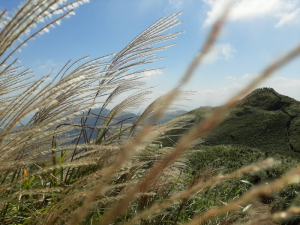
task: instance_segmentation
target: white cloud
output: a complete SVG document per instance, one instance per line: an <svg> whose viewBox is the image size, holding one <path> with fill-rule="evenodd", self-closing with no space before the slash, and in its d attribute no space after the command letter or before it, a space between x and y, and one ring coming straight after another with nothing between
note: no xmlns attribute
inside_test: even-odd
<svg viewBox="0 0 300 225"><path fill-rule="evenodd" d="M183 0L169 0L169 5L171 5L173 7L179 9L177 8L181 8L179 7L183 4Z"/></svg>
<svg viewBox="0 0 300 225"><path fill-rule="evenodd" d="M234 82L230 84L222 87L216 88L211 88L200 91L197 91L196 98L194 99L192 104L194 109L195 108L201 106L218 106L224 104L231 96L239 91L243 86L235 82Z"/></svg>
<svg viewBox="0 0 300 225"><path fill-rule="evenodd" d="M233 58L233 54L237 51L228 43L224 43L222 44L216 44L210 52L206 55L204 59L204 63L205 63L209 64L219 60L223 59L227 60Z"/></svg>
<svg viewBox="0 0 300 225"><path fill-rule="evenodd" d="M212 83L208 88L203 90L197 91L196 96L193 100L190 106L192 108L196 108L202 106L219 106L225 103L228 99L248 85L249 81L258 75L254 73L248 73L241 78L237 77L237 80L227 85L223 85L217 86ZM295 99L299 101L300 91L300 79L296 78L292 78L280 76L274 76L276 77L271 77L267 79L262 83L255 88L270 87L280 94L288 96Z"/></svg>
<svg viewBox="0 0 300 225"><path fill-rule="evenodd" d="M128 75L124 76L124 79L127 80L135 77L135 75Z"/></svg>
<svg viewBox="0 0 300 225"><path fill-rule="evenodd" d="M280 21L274 26L277 27L281 27L287 24L299 24L300 22L300 8L295 9L294 11L286 13L280 14L276 17L280 17Z"/></svg>
<svg viewBox="0 0 300 225"><path fill-rule="evenodd" d="M300 80L287 78L283 77L275 77L268 79L268 81L267 82L271 84L269 85L275 86L279 88L295 88L299 89L300 87Z"/></svg>
<svg viewBox="0 0 300 225"><path fill-rule="evenodd" d="M141 73L142 74L138 76L142 77L141 80L146 79L151 79L149 78L153 77L157 78L158 75L163 75L164 73L160 70L151 70L153 71L148 71ZM125 80L135 78L133 77L137 77L137 75L128 75L124 76L124 78Z"/></svg>
<svg viewBox="0 0 300 225"><path fill-rule="evenodd" d="M265 87L265 86L274 88L275 90L277 89L284 90L285 93L289 87L290 88L299 88L300 90L300 80L277 76L278 77L271 77L262 83L264 84L259 85L259 87ZM245 80L245 82L249 82L249 80L253 79L258 76L259 76L258 74L246 73L242 78L242 80ZM283 89L287 89L285 90Z"/></svg>
<svg viewBox="0 0 300 225"><path fill-rule="evenodd" d="M222 94L226 93L224 94L231 93L235 93L242 88L242 85L241 85L237 83L231 83L233 84L220 88L218 91L218 93Z"/></svg>
<svg viewBox="0 0 300 225"><path fill-rule="evenodd" d="M47 62L43 65L39 66L38 69L44 70L48 69L47 70L51 69L55 67L55 62L54 64L51 60L47 60ZM37 62L40 63L39 59Z"/></svg>
<svg viewBox="0 0 300 225"><path fill-rule="evenodd" d="M160 70L154 70L150 71L147 71L143 73L142 73L141 77L142 75L143 79L150 79L152 77L157 77L157 75L163 75L164 73Z"/></svg>
<svg viewBox="0 0 300 225"><path fill-rule="evenodd" d="M235 6L231 9L228 20L230 21L249 20L256 18L271 17L275 17L279 19L279 22L274 27L279 27L283 26L287 24L291 24L300 23L300 0L233 0ZM211 8L207 13L207 17L204 23L204 26L212 25L221 14L225 6L230 0L202 0Z"/></svg>
<svg viewBox="0 0 300 225"><path fill-rule="evenodd" d="M211 95L216 93L216 91L211 89L206 89L208 90L198 91L197 90L197 94L202 95Z"/></svg>
<svg viewBox="0 0 300 225"><path fill-rule="evenodd" d="M236 77L231 76L227 76L226 79L235 80L236 80Z"/></svg>
<svg viewBox="0 0 300 225"><path fill-rule="evenodd" d="M252 79L258 76L259 75L255 74L248 73L244 75L243 75L242 79Z"/></svg>
<svg viewBox="0 0 300 225"><path fill-rule="evenodd" d="M234 93L242 88L243 86L235 82L231 84L220 88L216 90L211 89L207 89L202 91L197 91L198 94L203 95L211 95L230 94Z"/></svg>

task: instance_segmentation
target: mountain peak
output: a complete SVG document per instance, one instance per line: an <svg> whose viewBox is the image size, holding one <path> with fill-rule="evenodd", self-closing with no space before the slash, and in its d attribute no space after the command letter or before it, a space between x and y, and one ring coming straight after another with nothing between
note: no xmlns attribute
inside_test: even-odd
<svg viewBox="0 0 300 225"><path fill-rule="evenodd" d="M227 117L216 127L201 137L204 142L202 145L212 146L219 145L240 145L260 149L266 152L300 152L300 102L290 97L279 94L272 88L260 88L253 91L238 102L238 104L230 110ZM201 121L205 119L207 113L213 111L217 107L201 107L188 113L194 115L195 115L195 121Z"/></svg>
<svg viewBox="0 0 300 225"><path fill-rule="evenodd" d="M244 98L241 101L238 105L241 107L242 106L246 107L247 106L258 108L264 110L272 111L281 110L282 106L286 106L290 105L294 100L293 99L278 93L272 88L269 88L265 87L263 88L259 88L253 91L248 95Z"/></svg>

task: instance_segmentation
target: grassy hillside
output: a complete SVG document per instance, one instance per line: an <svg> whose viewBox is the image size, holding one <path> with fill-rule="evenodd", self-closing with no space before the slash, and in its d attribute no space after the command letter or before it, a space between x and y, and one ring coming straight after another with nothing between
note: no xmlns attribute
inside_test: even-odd
<svg viewBox="0 0 300 225"><path fill-rule="evenodd" d="M278 161L276 165L260 172L246 175L240 178L230 180L216 186L204 192L189 200L188 204L192 204L195 210L200 207L204 208L208 205L216 205L226 203L246 192L254 185L267 183L279 178L289 170L299 164L300 160L299 154L300 150L300 129L299 125L300 119L300 102L287 96L281 95L271 88L257 89L239 101L237 105L228 113L223 121L215 128L200 138L202 141L192 147L193 151L189 156L189 171L192 175L190 179L197 176L198 171L215 170L220 169L221 173L226 174L231 173L242 167L265 159L270 156L274 157ZM291 206L300 204L298 194L300 190L300 185L290 185L282 190L274 193L272 196L264 197L260 199L264 204L267 211L275 212L286 209ZM165 135L169 137L162 139L163 146L173 146L169 139L170 137L175 143L184 134L186 129L190 127L192 123L196 123L204 120L208 114L217 109L217 107L200 107L176 118L177 121L189 119L183 128L175 129L166 132ZM235 221L240 221L245 215L241 215L233 214L230 218ZM299 224L298 216L282 224Z"/></svg>
<svg viewBox="0 0 300 225"><path fill-rule="evenodd" d="M300 102L297 101L287 96L281 95L271 88L264 88L262 89L257 89L241 100L228 114L224 121L217 126L217 127L201 137L205 141L201 144L207 146L224 145L241 145L259 149L269 152L290 152L288 151L300 152ZM217 107L201 107L189 112L186 114L194 115L194 119L189 122L201 121L205 119L205 116ZM167 132L166 135L179 135L185 132L182 130L172 130L174 131ZM170 146L171 144L167 140L163 140L164 145ZM175 141L179 138L174 137Z"/></svg>

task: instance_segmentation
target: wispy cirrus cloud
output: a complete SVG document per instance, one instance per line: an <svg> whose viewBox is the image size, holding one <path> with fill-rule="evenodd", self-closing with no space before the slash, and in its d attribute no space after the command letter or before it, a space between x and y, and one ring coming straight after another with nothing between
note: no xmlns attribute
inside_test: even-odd
<svg viewBox="0 0 300 225"><path fill-rule="evenodd" d="M170 5L175 8L179 8L183 3L183 0L169 0L169 5Z"/></svg>
<svg viewBox="0 0 300 225"><path fill-rule="evenodd" d="M295 10L288 13L283 13L278 15L277 17L280 17L280 21L274 26L277 27L281 27L287 24L300 24L300 7L298 8L295 9Z"/></svg>
<svg viewBox="0 0 300 225"><path fill-rule="evenodd" d="M42 76L47 75L49 75L51 73L55 73L57 68L57 64L55 64L52 60L48 60L45 62L46 61L37 60L36 63L37 63L37 67L35 71L33 71L37 74L44 75Z"/></svg>
<svg viewBox="0 0 300 225"><path fill-rule="evenodd" d="M140 79L145 79L156 78L160 75L164 75L164 73L160 70L152 70L144 72L139 75L128 75L123 78L126 79L130 79L135 77L137 76L142 78Z"/></svg>
<svg viewBox="0 0 300 225"><path fill-rule="evenodd" d="M231 94L239 90L244 86L235 82L233 82L233 83L219 88L214 90L215 89L208 89L196 92L199 94L202 95L216 95Z"/></svg>
<svg viewBox="0 0 300 225"><path fill-rule="evenodd" d="M287 77L279 76L274 76L276 77L271 77L266 80L261 84L260 83L260 87L266 86L274 88L275 90L278 89L282 90L284 94L284 92L288 91L288 88L299 88L300 90L300 79L295 79ZM241 82L243 86L251 80L255 78L260 75L254 73L248 73L244 75L241 78L240 82Z"/></svg>
<svg viewBox="0 0 300 225"><path fill-rule="evenodd" d="M258 76L258 74L248 73L244 75L243 74L242 79L252 79Z"/></svg>
<svg viewBox="0 0 300 225"><path fill-rule="evenodd" d="M252 73L248 73L243 76L237 78L232 82L228 84L217 87L213 87L213 86L203 90L197 92L197 98L194 99L193 104L194 107L205 106L205 105L214 106L218 106L223 104L234 94L235 94L246 86L249 82L249 80L253 79L259 75ZM267 79L256 88L265 87L270 87L279 93L299 100L300 90L300 79L296 79L287 77L280 76L276 76Z"/></svg>
<svg viewBox="0 0 300 225"><path fill-rule="evenodd" d="M156 77L159 75L163 75L164 73L160 70L154 70L150 71L147 71L141 74L141 75L143 78L144 79L148 79Z"/></svg>
<svg viewBox="0 0 300 225"><path fill-rule="evenodd" d="M211 88L202 90L197 92L196 96L198 97L193 100L193 105L194 107L205 106L218 106L224 104L228 98L239 91L244 86L236 82L232 82L234 83L229 84L216 88Z"/></svg>
<svg viewBox="0 0 300 225"><path fill-rule="evenodd" d="M43 70L54 68L56 65L52 60L47 60L47 62L42 65L38 67L38 69ZM37 62L40 63L40 61Z"/></svg>
<svg viewBox="0 0 300 225"><path fill-rule="evenodd" d="M234 4L229 16L228 20L231 21L249 20L259 18L263 18L272 17L280 19L275 25L276 28L284 26L288 24L300 24L300 1L296 0L233 0ZM230 0L202 0L211 8L207 13L206 19L203 25L205 26L209 26L213 24L223 11L224 7Z"/></svg>
<svg viewBox="0 0 300 225"><path fill-rule="evenodd" d="M238 78L231 76L227 76L226 79L232 80L236 80Z"/></svg>
<svg viewBox="0 0 300 225"><path fill-rule="evenodd" d="M220 44L216 44L209 53L205 56L204 61L204 63L209 64L219 60L228 60L233 58L236 51L234 47L231 44L227 43L224 43Z"/></svg>

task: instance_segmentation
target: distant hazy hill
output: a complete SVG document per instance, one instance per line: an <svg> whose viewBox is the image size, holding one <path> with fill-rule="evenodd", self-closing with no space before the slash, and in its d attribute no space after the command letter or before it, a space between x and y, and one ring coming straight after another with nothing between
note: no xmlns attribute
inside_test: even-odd
<svg viewBox="0 0 300 225"><path fill-rule="evenodd" d="M280 94L271 88L264 88L260 89L257 89L241 100L236 107L231 110L225 120L214 129L201 137L204 141L203 145L211 146L218 145L242 145L270 151L293 151L300 152L300 103L294 99ZM199 108L187 113L195 115L195 121L200 121L204 119L207 114L217 107L201 107ZM167 133L168 134L177 134L183 131L181 130L174 130ZM170 145L169 141L164 140L164 145Z"/></svg>
<svg viewBox="0 0 300 225"><path fill-rule="evenodd" d="M162 116L160 120L157 121L157 123L164 123L184 113L187 113L187 111L183 110L177 110L177 111L166 113ZM121 120L125 120L124 121L125 124L132 123L134 119L135 121L136 115L137 114L131 113L125 113L125 114L120 116L115 120L116 122ZM97 109L92 109L91 114L92 112L93 116L98 115L99 111L100 113L100 108L95 108ZM97 118L89 118L87 124L92 125L95 123L96 119ZM106 115L111 111L105 108L101 114L102 117L108 116ZM126 120L127 119L129 120Z"/></svg>
<svg viewBox="0 0 300 225"><path fill-rule="evenodd" d="M95 125L96 121L98 126L100 125L102 121L106 119L108 114L109 114L110 110L106 109L103 110L100 117L98 121L97 121L97 116L99 113L101 109L100 108L96 108L91 110L90 116L87 121L86 124L87 127L92 127ZM132 124L136 119L137 114L131 113L126 113L122 115L121 115L114 119L111 123L111 125L118 123L121 121L124 121L121 123L126 124ZM178 110L171 113L167 113L163 115L161 119L156 122L158 123L164 123L174 118L183 113L186 113L187 111L182 110ZM75 129L66 133L69 135L73 135L81 131L80 130L75 128ZM74 119L72 119L71 123L80 124L80 117L79 117ZM93 132L92 137L92 139L96 138L97 134L97 132ZM79 143L84 143L84 142L83 138ZM90 132L89 128L88 130L87 128L88 132ZM71 143L71 140L70 142L67 143ZM88 112L84 113L87 114L87 113Z"/></svg>
<svg viewBox="0 0 300 225"><path fill-rule="evenodd" d="M171 120L171 119L175 118L180 115L184 113L187 113L187 111L183 110L178 110L173 112L167 113L165 113L160 120L159 119L157 123L165 123Z"/></svg>

